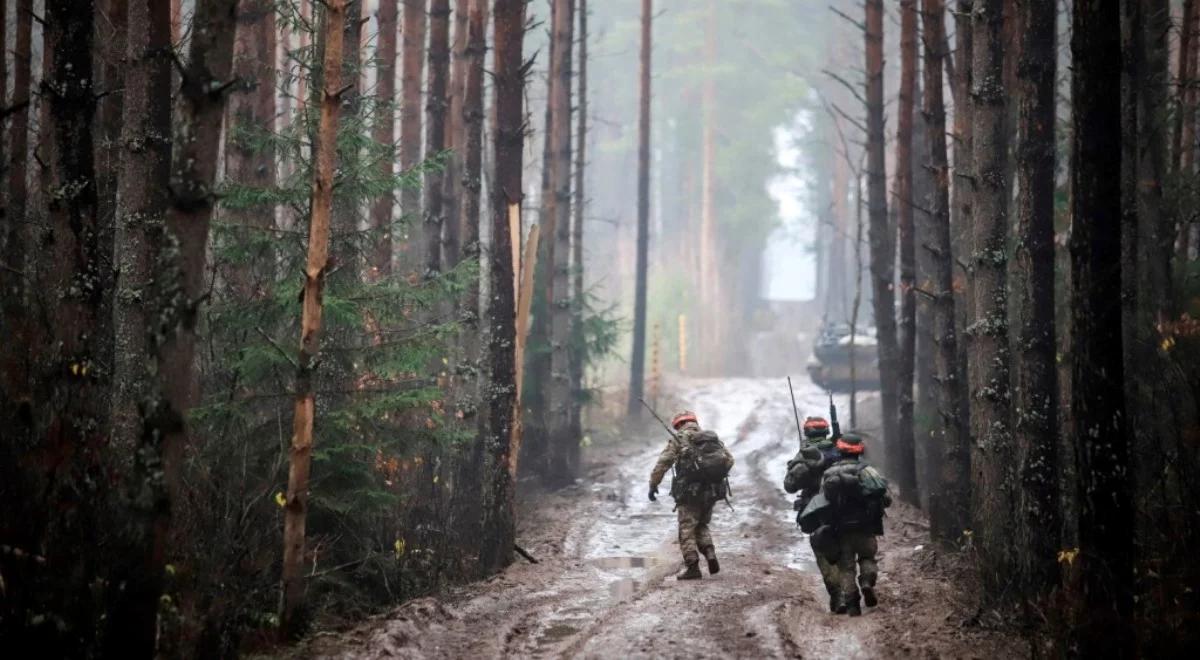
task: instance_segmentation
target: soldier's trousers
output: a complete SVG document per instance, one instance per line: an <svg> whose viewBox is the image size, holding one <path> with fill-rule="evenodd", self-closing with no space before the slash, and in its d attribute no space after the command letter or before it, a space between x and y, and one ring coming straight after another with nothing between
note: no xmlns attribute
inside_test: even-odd
<svg viewBox="0 0 1200 660"><path fill-rule="evenodd" d="M700 555L713 546L709 525L711 521L714 503L690 502L677 502L678 530L679 546L685 562L689 564L698 562Z"/></svg>
<svg viewBox="0 0 1200 660"><path fill-rule="evenodd" d="M830 561L813 546L812 550L828 594L833 597L838 594L840 587L837 564ZM810 545L812 545L811 535L810 537Z"/></svg>
<svg viewBox="0 0 1200 660"><path fill-rule="evenodd" d="M837 570L842 601L848 604L857 603L859 599L859 584L866 587L873 587L877 579L877 537L872 533L853 531L839 531L839 540L840 554L837 564Z"/></svg>

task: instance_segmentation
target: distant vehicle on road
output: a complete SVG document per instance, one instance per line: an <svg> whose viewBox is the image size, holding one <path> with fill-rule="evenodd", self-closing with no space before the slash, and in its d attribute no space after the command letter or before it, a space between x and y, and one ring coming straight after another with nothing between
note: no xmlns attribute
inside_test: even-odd
<svg viewBox="0 0 1200 660"><path fill-rule="evenodd" d="M877 340L875 328L859 326L852 337L849 324L826 322L821 326L813 347L813 351L807 363L807 370L814 383L825 389L833 391L849 391L851 387L851 364L854 364L853 385L856 390L877 390L879 386L879 374L877 352Z"/></svg>

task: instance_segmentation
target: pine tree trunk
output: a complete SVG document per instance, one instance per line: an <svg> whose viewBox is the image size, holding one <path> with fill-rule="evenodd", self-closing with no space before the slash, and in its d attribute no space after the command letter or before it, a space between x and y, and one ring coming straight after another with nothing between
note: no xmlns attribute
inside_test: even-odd
<svg viewBox="0 0 1200 660"><path fill-rule="evenodd" d="M571 137L571 90L574 14L574 0L555 0L552 16L553 30L551 53L551 83L548 100L552 108L552 121L549 127L549 137L552 167L546 207L549 224L545 228L548 245L553 245L552 260L548 262L552 296L547 296L550 326L550 380L544 384L548 390L547 435L549 460L547 475L550 485L559 486L572 483L576 475L579 438L569 434L571 401L570 380L570 282L571 184L572 148Z"/></svg>
<svg viewBox="0 0 1200 660"><path fill-rule="evenodd" d="M377 78L375 95L377 106L372 136L376 144L388 146L388 156L379 161L379 176L390 179L394 176L395 158L390 155L395 133L397 37L398 0L380 0L377 19L379 32L376 56ZM391 224L394 199L392 194L384 194L371 203L369 226L372 232L372 246L367 255L368 277L372 280L385 279L391 275L393 244Z"/></svg>
<svg viewBox="0 0 1200 660"><path fill-rule="evenodd" d="M421 104L422 96L422 83L426 53L425 47L427 27L426 7L428 0L403 0L402 48L403 52L400 114L401 118L400 165L401 172L410 172L422 162L422 142L424 111ZM404 267L419 271L423 266L422 219L421 188L416 185L408 185L400 191L401 210L405 223L405 239L402 244L401 257Z"/></svg>
<svg viewBox="0 0 1200 660"><path fill-rule="evenodd" d="M1194 169L1197 146L1196 141L1197 101L1200 95L1200 10L1193 0L1185 0L1185 8L1180 49L1180 77L1177 103L1180 110L1177 114L1179 122L1175 153L1177 166L1176 179L1182 185L1181 204L1190 208L1180 210L1175 262L1179 274L1181 287L1186 285L1185 275L1190 258L1194 218L1189 213L1199 198Z"/></svg>
<svg viewBox="0 0 1200 660"><path fill-rule="evenodd" d="M1122 311L1113 294L1122 289L1122 246L1123 240L1122 203L1121 114L1121 38L1119 4L1076 0L1072 12L1072 104L1071 197L1072 373L1071 412L1078 476L1080 554L1079 567L1083 577L1083 620L1074 630L1074 640L1082 657L1132 657L1132 632L1126 624L1133 611L1134 510L1129 465L1130 454L1125 411Z"/></svg>
<svg viewBox="0 0 1200 660"><path fill-rule="evenodd" d="M193 29L177 106L176 140L173 144L171 176L171 208L167 218L167 232L176 241L169 273L170 283L163 285L163 296L178 286L176 297L163 301L160 321L173 331L159 348L159 380L165 394L164 410L154 413L164 426L164 473L173 494L177 492L179 467L186 438L183 418L199 399L199 383L194 361L199 306L205 294L206 252L215 199L214 190L224 109L223 91L231 75L236 0L197 0L193 16Z"/></svg>
<svg viewBox="0 0 1200 660"><path fill-rule="evenodd" d="M448 92L448 113L446 119L446 148L450 150L444 178L444 265L447 270L457 266L462 257L462 240L463 230L461 219L463 160L466 125L463 111L468 59L467 55L469 8L470 0L455 0L453 39L451 43L451 62Z"/></svg>
<svg viewBox="0 0 1200 660"><path fill-rule="evenodd" d="M283 540L281 633L286 639L299 632L305 587L304 568L309 481L313 449L313 428L315 409L314 372L319 355L323 289L330 256L329 242L333 204L334 167L342 86L342 66L347 8L346 0L325 0L323 77L319 125L315 147L307 258L302 303L301 334L297 375L295 403Z"/></svg>
<svg viewBox="0 0 1200 660"><path fill-rule="evenodd" d="M1016 247L1009 274L1012 309L1015 315L1012 362L1014 446L1021 487L1018 503L1018 526L1008 532L1016 531L1023 592L1029 595L1046 589L1057 581L1057 552L1059 548L1056 344L1054 318L1055 255L1054 240L1056 13L1055 0L1030 0L1021 4L1020 64L1017 68L1018 144L1016 159L1017 190L1015 227Z"/></svg>
<svg viewBox="0 0 1200 660"><path fill-rule="evenodd" d="M896 444L888 446L889 472L897 482L901 498L913 504L920 504L916 473L914 426L914 381L916 350L915 248L913 174L913 125L917 50L916 39L917 23L916 0L902 0L900 4L901 22L901 77L899 94L895 176L900 264L900 287L901 307L899 329L899 349Z"/></svg>
<svg viewBox="0 0 1200 660"><path fill-rule="evenodd" d="M952 147L953 165L951 180L951 244L953 253L956 324L959 338L965 338L971 309L973 278L966 265L967 257L971 251L971 237L974 215L975 175L971 160L974 142L973 125L973 109L975 104L972 94L974 82L973 60L974 46L971 18L974 0L957 0L957 10L953 12L958 63L952 83L954 98L953 116L954 140ZM958 374L963 383L967 382L967 341L959 341ZM965 421L969 415L969 397L964 397L959 413ZM951 53L947 51L946 62L950 62Z"/></svg>
<svg viewBox="0 0 1200 660"><path fill-rule="evenodd" d="M525 71L523 53L526 2L522 0L495 0L493 68L495 85L493 144L495 158L492 193L492 238L489 283L490 296L486 308L488 327L488 381L485 391L486 421L490 458L484 483L486 488L479 561L485 570L496 570L511 563L515 538L514 500L520 441L519 403L516 396L516 367L514 349L516 343L514 282L513 241L521 239L510 230L510 207L520 205L522 197L522 163L525 123L523 103Z"/></svg>
<svg viewBox="0 0 1200 660"><path fill-rule="evenodd" d="M649 200L651 69L651 42L652 0L642 0L640 63L639 125L637 223L635 294L630 382L628 396L627 415L633 419L639 419L641 412L641 399L644 386L647 280L649 229Z"/></svg>
<svg viewBox="0 0 1200 660"><path fill-rule="evenodd" d="M449 0L431 0L429 19L428 77L425 155L427 159L441 154L446 149L447 80L449 72ZM427 276L438 275L442 269L442 233L444 222L444 171L432 170L425 173L425 210L423 227L425 272Z"/></svg>
<svg viewBox="0 0 1200 660"><path fill-rule="evenodd" d="M8 163L4 171L7 196L0 239L0 312L0 333L7 339L0 343L0 422L15 437L29 429L16 421L23 417L20 410L31 403L30 382L30 358L27 349L31 340L27 283L33 264L28 262L31 235L28 228L28 148L31 66L31 47L33 0L18 0L15 7L15 47L13 51L12 80L13 89L9 107L12 113L8 120Z"/></svg>
<svg viewBox="0 0 1200 660"><path fill-rule="evenodd" d="M171 61L168 55L171 43L169 5L151 0L131 0L128 4L122 114L121 154L117 179L116 237L117 291L115 298L114 437L118 447L136 449L129 496L134 508L134 535L119 560L117 580L126 586L119 593L109 621L107 641L110 647L146 657L155 653L159 600L164 578L166 516L171 503L168 494L154 474L159 467L160 448L157 438L139 411L153 392L156 322L153 306L146 304L157 296L158 257L163 249L171 155ZM145 407L146 414L153 414L153 407Z"/></svg>
<svg viewBox="0 0 1200 660"><path fill-rule="evenodd" d="M70 624L73 633L60 632L51 647L38 649L47 656L80 657L93 645L101 615L89 592L90 585L103 578L101 566L78 549L94 545L100 533L100 512L110 495L110 479L100 478L107 460L96 448L102 447L107 435L109 412L105 393L111 382L97 356L104 351L102 271L111 245L103 245L96 179L93 129L96 113L93 71L94 2L90 0L50 0L45 4L44 27L50 66L42 71L49 121L44 156L49 175L45 189L48 221L38 241L45 251L30 260L35 267L39 324L33 414L34 434L31 456L64 457L56 461L41 461L39 490L46 510L28 524L41 532L33 549L42 550L46 562L38 570L49 576L40 586L49 593L28 596L46 603L60 619Z"/></svg>
<svg viewBox="0 0 1200 660"><path fill-rule="evenodd" d="M579 441L583 436L582 415L585 360L583 321L585 307L584 252L583 248L585 219L584 212L587 203L585 171L587 167L588 107L588 13L587 0L579 0L579 52L578 56L576 149L574 177L574 197L571 246L572 250L571 264L572 270L571 319L570 346L573 353L570 360L570 391L568 436L577 440L572 445L572 464L578 467Z"/></svg>
<svg viewBox="0 0 1200 660"><path fill-rule="evenodd" d="M952 250L949 187L950 170L947 158L942 66L946 53L943 0L922 0L924 43L924 112L929 122L927 136L929 142L930 166L935 178L930 203L930 252L933 256L934 285L933 340L935 346L934 363L938 420L934 425L932 446L941 448L933 458L937 466L931 488L930 505L931 536L942 544L954 546L969 527L969 503L970 483L968 437L960 414L966 394L960 372L954 287L954 262Z"/></svg>
<svg viewBox="0 0 1200 660"><path fill-rule="evenodd" d="M897 425L899 361L894 302L895 237L889 224L887 203L884 124L883 11L882 0L865 0L866 103L867 125L867 186L870 256L875 324L877 333L883 443L889 455L894 455L900 444Z"/></svg>
<svg viewBox="0 0 1200 660"><path fill-rule="evenodd" d="M275 149L257 133L272 130L276 114L276 72L275 61L276 41L275 8L272 0L241 0L238 11L234 50L234 74L240 82L232 91L227 106L225 161L225 177L232 184L268 190L276 184ZM233 294L242 300L265 297L274 279L274 252L263 247L226 272ZM226 221L238 227L233 235L248 244L271 245L272 241L261 241L263 231L275 228L274 215L271 209L257 208L223 210Z"/></svg>
<svg viewBox="0 0 1200 660"><path fill-rule="evenodd" d="M976 0L972 16L974 85L972 174L975 191L971 263L974 274L971 321L966 333L969 340L968 376L971 396L970 421L972 444L973 515L977 521L976 537L990 586L997 587L1014 568L1012 550L1006 540L1013 521L1013 506L1008 495L1016 486L1010 404L1007 282L1008 186L1005 176L1007 162L1006 93L1003 81L1003 0Z"/></svg>

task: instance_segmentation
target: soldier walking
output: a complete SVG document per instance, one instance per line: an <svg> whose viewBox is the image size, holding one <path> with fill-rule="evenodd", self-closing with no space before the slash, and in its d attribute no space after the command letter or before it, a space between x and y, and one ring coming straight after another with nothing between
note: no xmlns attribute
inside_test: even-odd
<svg viewBox="0 0 1200 660"><path fill-rule="evenodd" d="M656 502L659 485L668 470L674 468L675 474L672 481L670 494L674 498L678 517L678 540L684 563L683 569L676 577L681 580L700 579L699 556L706 557L710 575L718 573L720 568L709 528L715 504L728 496L727 476L734 463L734 459L714 432L701 430L694 412L685 411L676 415L671 422L672 434L651 472L649 486L649 499Z"/></svg>
<svg viewBox="0 0 1200 660"><path fill-rule="evenodd" d="M860 597L869 608L877 604L876 584L877 578L877 537L883 534L882 520L885 508L891 505L886 479L862 459L865 447L860 436L847 432L835 442L839 458L826 469L821 480L821 496L826 503L820 517L826 524L813 535L816 545L821 547L828 561L836 561L839 585L835 611L853 616L861 615ZM802 516L813 514L819 503L814 499ZM829 537L827 541L815 538L823 535Z"/></svg>
<svg viewBox="0 0 1200 660"><path fill-rule="evenodd" d="M840 458L831 436L829 422L823 418L810 416L805 419L803 426L803 442L796 456L788 462L783 487L788 494L799 492L793 507L797 514L797 524L801 524L801 514L820 491L822 477L826 469ZM836 611L839 589L839 581L836 564L828 560L825 554L817 551L818 539L810 534L809 540L829 598L830 611ZM812 533L815 529L805 530L801 530Z"/></svg>

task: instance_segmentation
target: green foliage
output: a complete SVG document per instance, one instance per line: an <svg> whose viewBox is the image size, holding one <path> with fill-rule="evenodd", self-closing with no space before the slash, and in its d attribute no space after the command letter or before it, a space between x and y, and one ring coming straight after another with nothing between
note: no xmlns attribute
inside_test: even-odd
<svg viewBox="0 0 1200 660"><path fill-rule="evenodd" d="M379 164L394 158L395 146L376 143L368 137L376 115L391 113L363 94L355 112L344 112L338 131L331 269L325 281L320 355L314 382L317 405L307 532L310 605L312 616L370 610L434 587L456 556L454 537L428 531L445 523L451 484L447 467L474 435L447 401L446 380L460 328L454 306L478 275L477 263L469 260L435 277L399 272L379 280L363 277L365 255L378 237L361 216L371 201L420 184L423 171L443 166L442 153L413 170L382 177ZM228 139L251 153L269 151L285 162L274 185L264 188L227 180L219 188L221 214L213 228L210 301L203 316L202 400L192 413L193 452L186 465L187 501L196 502L181 515L180 527L193 543L171 560L181 570L180 592L198 600L190 608L230 630L222 644L236 646L239 635L274 619L262 617L277 605L283 492L286 488L311 187L316 107L294 103L298 109L277 132L259 125L232 126ZM278 79L285 95L299 77L311 76L313 49L292 50ZM310 30L290 3L280 3L280 22ZM398 216L390 227L393 236L405 236L411 217ZM239 594L236 604L213 597L226 591Z"/></svg>

